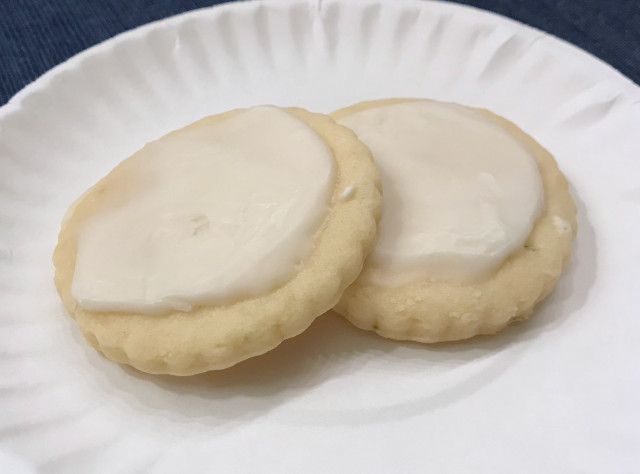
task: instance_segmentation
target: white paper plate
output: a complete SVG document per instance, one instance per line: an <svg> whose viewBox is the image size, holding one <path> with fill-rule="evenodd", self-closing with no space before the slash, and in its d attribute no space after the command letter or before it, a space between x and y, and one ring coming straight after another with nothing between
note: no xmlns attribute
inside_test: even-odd
<svg viewBox="0 0 640 474"><path fill-rule="evenodd" d="M400 2L386 4L318 2L243 3L192 12L123 34L62 64L22 91L0 113L0 471L5 472L330 472L632 472L640 466L640 409L638 267L640 263L640 90L607 65L555 38L501 17L453 4ZM73 199L126 156L150 140L210 113L262 103L300 106L323 113L362 100L393 96L430 97L490 108L520 125L551 150L572 183L579 206L579 231L575 255L558 288L530 322L514 326L496 337L431 347L391 342L355 329L335 315L322 316L307 332L270 353L222 372L183 379L142 374L107 361L87 346L62 308L52 284L51 254L62 215Z"/></svg>

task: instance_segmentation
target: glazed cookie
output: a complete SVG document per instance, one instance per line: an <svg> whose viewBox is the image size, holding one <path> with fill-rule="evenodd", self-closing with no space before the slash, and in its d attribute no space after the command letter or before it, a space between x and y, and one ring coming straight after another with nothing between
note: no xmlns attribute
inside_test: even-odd
<svg viewBox="0 0 640 474"><path fill-rule="evenodd" d="M456 104L416 99L391 99L357 104L331 114L338 122L353 129L361 140L369 146L380 169L385 197L377 242L359 278L346 291L335 309L360 329L372 330L385 337L429 343L465 339L476 335L496 333L511 322L528 318L536 305L552 290L570 254L576 227L576 208L568 190L568 184L550 153L512 123L486 110L473 109Z"/></svg>
<svg viewBox="0 0 640 474"><path fill-rule="evenodd" d="M379 176L368 149L348 129L335 123L332 118L300 109L264 106L213 115L163 137L126 159L74 203L62 223L58 244L53 256L56 286L65 306L90 344L110 359L150 373L187 375L226 367L269 350L306 329L314 319L335 305L346 287L355 280L374 241L381 205Z"/></svg>

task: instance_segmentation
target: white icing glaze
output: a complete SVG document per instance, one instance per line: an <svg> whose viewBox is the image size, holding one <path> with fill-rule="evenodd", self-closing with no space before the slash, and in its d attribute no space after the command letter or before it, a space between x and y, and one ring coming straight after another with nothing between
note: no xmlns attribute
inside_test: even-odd
<svg viewBox="0 0 640 474"><path fill-rule="evenodd" d="M343 118L340 123L351 128L371 150L381 171L385 203L376 247L367 261L374 279L381 284L398 285L426 279L462 281L477 279L494 269L515 249L524 243L543 207L543 195L541 179L535 160L520 143L503 128L491 120L468 108L455 104L421 100L370 108Z"/></svg>
<svg viewBox="0 0 640 474"><path fill-rule="evenodd" d="M354 196L355 192L355 187L354 185L350 185L346 187L345 187L341 195L342 200L347 201L351 199Z"/></svg>
<svg viewBox="0 0 640 474"><path fill-rule="evenodd" d="M149 144L129 159L130 171L128 176L134 187L132 198L122 206L112 207L92 217L79 231L77 256L71 295L83 307L90 310L131 311L151 313L173 309L188 310L198 304L226 302L267 292L291 277L300 261L311 253L314 237L326 214L333 185L333 158L327 146L311 128L282 109L265 106L240 111L220 122L207 121L169 135Z"/></svg>

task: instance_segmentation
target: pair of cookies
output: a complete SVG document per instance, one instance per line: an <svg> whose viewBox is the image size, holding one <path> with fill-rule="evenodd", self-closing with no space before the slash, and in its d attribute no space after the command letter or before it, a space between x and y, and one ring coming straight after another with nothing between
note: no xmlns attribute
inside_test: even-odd
<svg viewBox="0 0 640 474"><path fill-rule="evenodd" d="M461 339L496 332L511 321L528 317L535 306L552 288L570 252L575 226L575 209L563 177L550 154L511 123L488 112L425 100L390 100L358 104L327 116L293 108L257 107L208 117L151 143L121 163L73 204L64 219L54 255L55 283L67 311L73 316L88 342L107 357L147 372L186 375L227 367L271 349L305 330L315 318L333 307L357 326L390 338L432 342ZM479 145L486 150L489 173L480 161L468 161ZM385 194L383 214L380 173ZM426 155L431 167L420 168ZM478 211L464 204L472 200Z"/></svg>

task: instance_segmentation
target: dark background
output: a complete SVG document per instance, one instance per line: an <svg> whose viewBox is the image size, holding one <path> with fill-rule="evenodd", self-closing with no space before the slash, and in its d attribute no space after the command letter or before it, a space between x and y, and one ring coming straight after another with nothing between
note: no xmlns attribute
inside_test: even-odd
<svg viewBox="0 0 640 474"><path fill-rule="evenodd" d="M0 105L8 101L15 93L49 69L73 55L116 34L143 24L192 9L222 3L226 0L0 0ZM640 84L640 0L460 0L459 2L499 13L558 36L590 52L613 66L634 81Z"/></svg>

